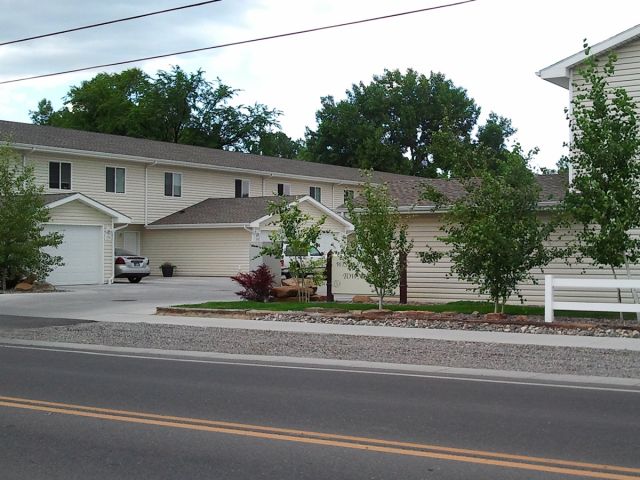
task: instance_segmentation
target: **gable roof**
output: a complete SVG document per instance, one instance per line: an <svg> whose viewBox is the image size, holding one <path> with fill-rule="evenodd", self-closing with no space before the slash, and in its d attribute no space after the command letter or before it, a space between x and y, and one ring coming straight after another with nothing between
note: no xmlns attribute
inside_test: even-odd
<svg viewBox="0 0 640 480"><path fill-rule="evenodd" d="M266 197L224 198L210 198L148 224L147 228L155 229L168 228L227 228L258 227L272 217L267 210L271 202L284 200L290 203L300 203L304 202L312 204L325 215L336 220L348 229L353 227L348 221L309 196L270 196Z"/></svg>
<svg viewBox="0 0 640 480"><path fill-rule="evenodd" d="M57 207L74 201L78 201L89 207L93 208L108 216L113 218L116 223L120 223L127 224L132 222L131 218L114 209L111 208L89 197L80 193L71 193L51 194L44 194L45 205L47 208L52 209Z"/></svg>
<svg viewBox="0 0 640 480"><path fill-rule="evenodd" d="M465 187L456 179L432 179L413 177L402 181L390 182L388 186L390 195L396 200L400 211L409 212L432 211L436 206L434 201L421 198L426 186L432 187L446 197L449 201L453 202L465 195ZM541 206L558 203L563 200L568 187L568 176L561 174L552 174L548 175L536 175L535 178L541 189L539 197L539 205ZM342 205L338 210L343 212L346 206Z"/></svg>
<svg viewBox="0 0 640 480"><path fill-rule="evenodd" d="M269 203L283 198L290 202L298 197L290 196L279 197L271 196L269 197L225 198L210 198L179 211L157 220L148 225L151 227L160 226L194 225L205 226L217 225L236 226L247 225L266 215Z"/></svg>
<svg viewBox="0 0 640 480"><path fill-rule="evenodd" d="M578 52L562 60L540 70L536 74L541 78L569 90L570 74L571 69L584 61L586 57L583 50ZM639 24L595 45L591 46L590 55L600 56L640 37L640 24Z"/></svg>
<svg viewBox="0 0 640 480"><path fill-rule="evenodd" d="M350 183L362 183L363 179L359 169L335 165L242 153L196 146L85 131L0 120L0 141L9 141L15 148L30 149L34 148L38 151L75 154L93 157L138 161L208 168L254 174L259 176L280 175L292 178L299 178ZM379 181L389 181L408 177L400 174L377 172L373 176Z"/></svg>

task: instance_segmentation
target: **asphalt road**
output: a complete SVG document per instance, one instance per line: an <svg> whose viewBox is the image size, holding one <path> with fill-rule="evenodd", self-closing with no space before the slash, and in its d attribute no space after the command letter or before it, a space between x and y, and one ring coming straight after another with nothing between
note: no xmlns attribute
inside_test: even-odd
<svg viewBox="0 0 640 480"><path fill-rule="evenodd" d="M481 479L640 478L640 392L491 382L486 379L443 379L415 376L222 363L139 358L0 347L0 476L4 479L286 479Z"/></svg>

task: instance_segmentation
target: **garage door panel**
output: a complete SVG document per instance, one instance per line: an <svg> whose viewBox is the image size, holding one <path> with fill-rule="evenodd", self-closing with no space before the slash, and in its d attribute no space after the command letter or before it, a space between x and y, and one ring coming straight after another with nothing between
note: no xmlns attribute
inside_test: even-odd
<svg viewBox="0 0 640 480"><path fill-rule="evenodd" d="M99 284L103 282L103 232L101 226L78 225L46 225L44 233L55 232L63 233L63 243L56 248L45 248L46 252L52 255L57 255L63 258L64 265L54 269L46 280L55 285Z"/></svg>

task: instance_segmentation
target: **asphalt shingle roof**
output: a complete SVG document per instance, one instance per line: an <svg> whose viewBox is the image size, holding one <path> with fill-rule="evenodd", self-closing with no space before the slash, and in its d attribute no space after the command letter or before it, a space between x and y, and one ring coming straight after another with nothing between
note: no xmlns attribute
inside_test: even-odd
<svg viewBox="0 0 640 480"><path fill-rule="evenodd" d="M242 153L180 144L76 130L0 120L0 140L12 143L68 149L147 158L151 160L166 160L182 162L186 165L202 165L237 168L283 175L297 175L332 180L363 181L359 169L340 166ZM400 206L432 206L433 202L419 198L424 185L431 185L453 201L465 193L457 180L431 179L374 171L374 182L388 182L390 191ZM259 201L252 203L247 199L210 199L200 203L211 202L206 212L203 205L200 214L221 220L206 223L243 223L245 217L242 208L256 208L245 213L260 211ZM568 178L564 175L537 175L537 180L542 188L540 201L563 200ZM212 208L220 208L220 212L212 216ZM197 215L198 211L189 211L189 215ZM233 202L238 200L242 201L242 207ZM222 200L228 201L229 205L223 206ZM249 221L255 220L259 215Z"/></svg>
<svg viewBox="0 0 640 480"><path fill-rule="evenodd" d="M297 175L328 179L355 181L362 181L360 171L355 168L242 153L202 147L85 131L0 120L0 141L86 151L125 155L147 158L151 160L162 160L179 161L188 164L238 168L259 172L280 173L286 175ZM376 173L376 178L390 180L407 176L387 173Z"/></svg>
<svg viewBox="0 0 640 480"><path fill-rule="evenodd" d="M268 197L230 198L211 198L203 201L160 219L150 224L151 226L168 225L226 224L233 223L239 223L248 224L268 214L268 206L270 202L275 202L284 199L290 202L300 197L290 196L270 196Z"/></svg>

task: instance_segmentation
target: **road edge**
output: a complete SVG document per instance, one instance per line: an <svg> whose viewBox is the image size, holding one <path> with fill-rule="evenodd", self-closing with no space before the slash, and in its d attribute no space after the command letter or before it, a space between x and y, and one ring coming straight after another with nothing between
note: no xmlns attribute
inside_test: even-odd
<svg viewBox="0 0 640 480"><path fill-rule="evenodd" d="M319 369L342 371L360 371L369 373L382 372L390 374L428 376L435 378L462 379L477 379L486 381L545 384L558 384L631 388L636 387L640 393L640 379L630 378L541 373L503 370L465 368L427 365L408 364L302 357L256 355L180 350L171 350L131 347L123 347L89 344L12 339L0 337L0 347L18 348L22 347L81 353L106 354L135 357L154 358L168 360L173 358L185 361L208 361L231 364L241 362L248 365Z"/></svg>

